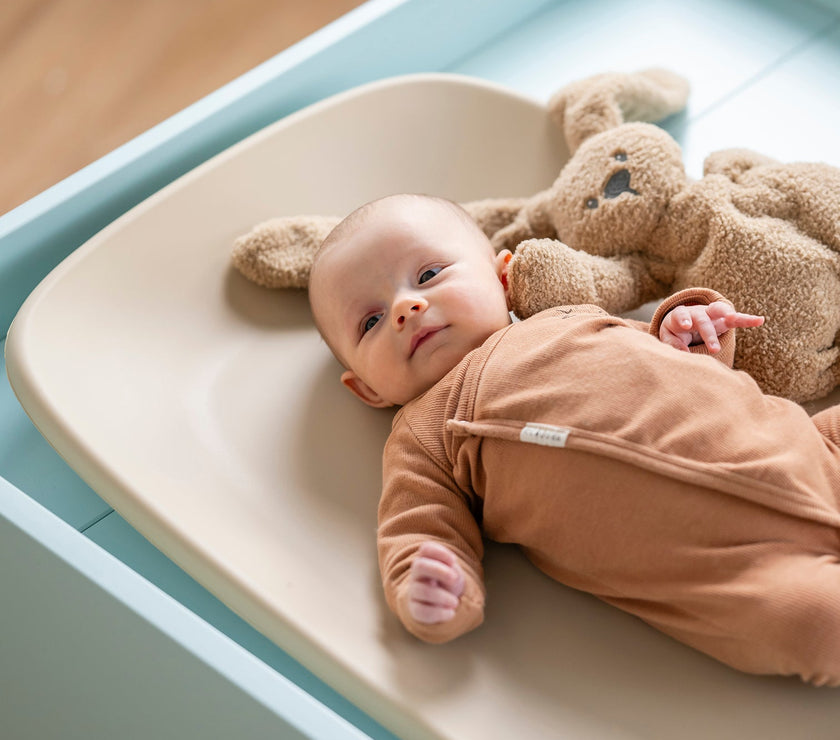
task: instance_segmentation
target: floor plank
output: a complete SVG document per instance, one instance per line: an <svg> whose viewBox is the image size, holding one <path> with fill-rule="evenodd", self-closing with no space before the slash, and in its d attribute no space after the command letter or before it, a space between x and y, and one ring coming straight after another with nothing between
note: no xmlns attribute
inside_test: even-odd
<svg viewBox="0 0 840 740"><path fill-rule="evenodd" d="M0 160L4 165L0 183L0 215L14 207L356 7L362 0L322 0L306 3L290 0L141 0L129 3L107 0L5 0L0 5Z"/></svg>

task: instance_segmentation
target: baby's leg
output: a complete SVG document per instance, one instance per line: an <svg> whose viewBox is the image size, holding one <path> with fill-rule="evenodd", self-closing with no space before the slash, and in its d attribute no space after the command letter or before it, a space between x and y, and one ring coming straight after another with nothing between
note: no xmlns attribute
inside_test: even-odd
<svg viewBox="0 0 840 740"><path fill-rule="evenodd" d="M759 546L763 551L754 564L729 584L722 585L720 596L714 607L717 635L710 633L700 637L698 647L739 669L758 674L796 675L816 685L840 686L840 559L837 555L794 551L790 545L780 541Z"/></svg>

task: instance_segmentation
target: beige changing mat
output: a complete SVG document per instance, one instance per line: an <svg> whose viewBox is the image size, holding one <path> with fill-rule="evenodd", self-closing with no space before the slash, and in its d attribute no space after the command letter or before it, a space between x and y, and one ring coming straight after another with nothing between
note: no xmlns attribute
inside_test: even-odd
<svg viewBox="0 0 840 740"><path fill-rule="evenodd" d="M80 474L147 538L268 637L402 738L621 738L838 737L840 695L787 680L742 676L588 596L570 591L542 576L512 548L490 547L487 555L488 605L485 626L450 645L428 647L405 633L383 603L376 564L375 520L380 478L380 453L392 416L358 404L338 383L339 369L312 326L304 293L261 290L229 267L231 242L258 222L274 216L309 213L342 214L370 198L396 191L430 192L459 200L532 193L553 181L567 153L541 105L486 83L455 76L420 75L374 83L296 113L218 156L146 201L77 250L36 289L14 322L7 344L8 369L15 392L42 432Z"/></svg>

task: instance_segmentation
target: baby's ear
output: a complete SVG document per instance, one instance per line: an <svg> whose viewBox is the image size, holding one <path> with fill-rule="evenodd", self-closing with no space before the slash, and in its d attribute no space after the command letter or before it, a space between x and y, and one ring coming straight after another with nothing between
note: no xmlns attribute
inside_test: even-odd
<svg viewBox="0 0 840 740"><path fill-rule="evenodd" d="M550 99L548 107L551 117L564 133L569 150L572 155L581 143L589 137L631 121L655 122L684 109L688 98L689 85L686 79L672 72L662 69L649 69L634 73L610 73L597 75L568 85L559 91Z"/></svg>
<svg viewBox="0 0 840 740"><path fill-rule="evenodd" d="M496 255L494 265L500 281L504 289L505 296L508 306L508 310L511 310L511 305L509 285L509 265L513 256L510 250L503 249Z"/></svg>
<svg viewBox="0 0 840 740"><path fill-rule="evenodd" d="M247 278L260 285L270 288L304 288L308 286L310 270L317 249L340 219L336 217L320 216L295 216L273 219L257 225L252 230L235 241L232 256L233 265Z"/></svg>
<svg viewBox="0 0 840 740"><path fill-rule="evenodd" d="M341 379L342 384L352 392L355 396L368 405L375 408L385 408L393 406L393 404L385 400L351 370L347 370L342 374Z"/></svg>

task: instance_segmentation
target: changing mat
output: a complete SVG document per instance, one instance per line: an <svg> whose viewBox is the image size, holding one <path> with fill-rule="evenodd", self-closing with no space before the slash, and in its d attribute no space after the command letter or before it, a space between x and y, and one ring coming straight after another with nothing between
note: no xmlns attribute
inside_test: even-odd
<svg viewBox="0 0 840 740"><path fill-rule="evenodd" d="M43 434L95 490L149 540L268 637L399 736L409 738L745 737L834 737L840 722L838 695L785 680L743 676L652 630L636 619L548 580L511 547L490 546L487 555L488 602L485 626L450 645L428 646L409 636L387 610L379 585L375 540L381 452L392 414L364 407L339 385L339 367L313 327L303 292L261 290L230 269L232 240L266 218L306 213L341 214L376 196L399 191L429 192L460 200L530 194L552 182L567 154L542 105L490 84L458 76L420 75L382 81L332 98L282 120L213 159L141 204L81 247L45 279L16 317L7 342L8 371L16 394Z"/></svg>

